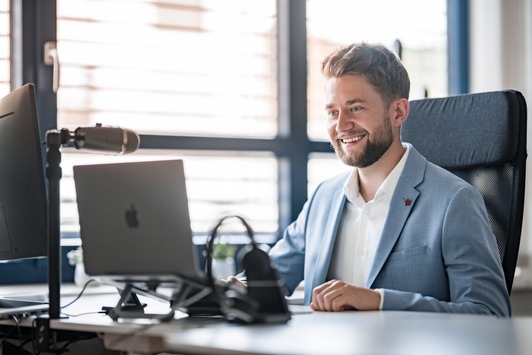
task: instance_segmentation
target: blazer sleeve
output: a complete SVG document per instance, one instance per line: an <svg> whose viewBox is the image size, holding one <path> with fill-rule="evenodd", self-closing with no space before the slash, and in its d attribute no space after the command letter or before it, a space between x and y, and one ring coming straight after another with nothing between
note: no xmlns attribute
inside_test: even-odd
<svg viewBox="0 0 532 355"><path fill-rule="evenodd" d="M290 295L304 278L304 270L306 243L306 239L305 232L307 224L308 212L310 201L307 201L304 206L297 219L285 229L283 236L273 247L269 253L272 264L276 269L280 277L284 283L288 294Z"/></svg>
<svg viewBox="0 0 532 355"><path fill-rule="evenodd" d="M449 300L443 300L413 292L401 290L382 288L384 296L383 310L403 310L466 313L491 314L500 317L508 317L511 313L511 309L495 237L492 232L489 222L483 199L478 190L470 186L464 186L456 192L447 207L441 231L441 257L443 261L449 289Z"/></svg>

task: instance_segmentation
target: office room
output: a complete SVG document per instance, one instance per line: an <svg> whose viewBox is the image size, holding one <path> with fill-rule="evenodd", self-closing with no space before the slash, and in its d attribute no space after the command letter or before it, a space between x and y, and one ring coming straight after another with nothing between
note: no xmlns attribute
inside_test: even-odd
<svg viewBox="0 0 532 355"><path fill-rule="evenodd" d="M524 161L532 128L526 125L526 103L532 102L532 0L1 0L0 1L0 99L22 88L33 106L23 115L32 122L1 128L14 111L11 100L0 101L0 151L0 262L0 296L28 296L39 304L37 309L3 315L3 333L3 340L14 338L0 353L95 353L186 353L426 353L426 346L444 345L445 338L431 338L454 318L436 319L444 314L463 321L457 329L480 326L479 316L451 313L480 313L487 309L471 306L482 301L470 298L465 306L451 299L423 298L428 303L412 307L412 324L399 331L409 314L405 309L387 308L397 294L387 294L385 277L392 274L385 263L380 278L372 259L363 266L369 270L361 279L369 298L378 305L359 314L360 322L338 323L356 332L365 321L377 332L396 330L408 340L376 343L368 332L355 337L363 344L353 348L345 339L329 349L318 339L295 345L289 340L303 332L319 332L299 319L365 309L354 301L339 308L351 310L333 313L309 279L337 279L342 261L343 239L327 250L334 266L309 275L311 260L323 258L319 247L297 233L312 219L308 201L318 200L323 181L347 174L358 164L341 156L342 146L330 137L339 133L339 123L331 127L336 74L322 74L322 63L333 50L356 43L378 43L397 58L409 75L408 97L398 108L410 107L396 139L409 144L405 158L418 151L430 161L458 175L481 192L463 200L481 202L482 230L495 238L484 245L441 243L441 270L449 279L445 293L469 294L452 281L451 259L488 251L498 255L497 284L484 283L472 292L493 301L500 290L510 311L486 307L496 317L487 331L505 330L491 341L508 345L510 336L519 338L514 354L532 353L522 332L532 328L532 254L531 197L528 186L532 173ZM65 306L77 296L82 300L88 295L118 309L124 297L138 294L130 282L108 283L108 273L122 277L131 270L146 286L137 290L142 304L170 306L169 315L181 321L194 306L176 306L176 295L159 294L146 275L168 282L156 267L181 267L188 262L216 290L214 283L242 272L254 252L274 268L277 319L221 309L218 318L237 318L242 323L275 323L274 328L196 327L181 324L173 331L158 313L155 328L144 327L148 311L137 324L130 315L114 311L101 324L83 320ZM187 206L185 217L151 225L154 231L185 223L186 255L173 253L173 241L159 252L110 237L98 244L85 241L83 234L120 234L108 224L111 197L144 190L145 194L162 196L150 204L149 213L165 217L178 201ZM131 201L120 212L120 222L130 229L144 228L144 211ZM425 207L415 194L400 196L401 209L432 211L439 202ZM467 353L494 353L501 348L476 348L456 332L448 336ZM497 97L511 97L505 128L492 108ZM517 158L495 172L496 178L482 183L479 175L508 156ZM463 160L485 153L490 157L476 171L464 172ZM417 347L408 344L425 324L433 326L426 342ZM240 335L247 339L262 338L251 350L242 343L230 344L220 338ZM47 345L35 346L36 337L23 332L37 325L45 329ZM62 336L69 331L104 335L76 340ZM263 303L268 296L252 289L254 273L247 269L249 288ZM407 280L428 277L421 269L400 276ZM330 325L330 337L338 327L332 317L313 321ZM371 129L362 124L352 142L352 146ZM167 174L177 174L179 195L170 197L175 182ZM187 282L179 278L177 292L189 292ZM281 336L280 346L266 343L269 336ZM467 217L449 225L476 223ZM471 339L486 337L489 333L471 332ZM108 166L129 167L133 170L104 170ZM481 121L461 126L473 115ZM275 246L283 237L297 235L290 240ZM164 166L167 161L174 164L170 173ZM89 173L90 167L104 167L101 171ZM442 353L458 349L447 344ZM290 269L298 260L301 272ZM120 189L109 184L121 179ZM379 229L388 228L383 216ZM135 323L131 329L116 324ZM437 318L424 319L424 312Z"/></svg>

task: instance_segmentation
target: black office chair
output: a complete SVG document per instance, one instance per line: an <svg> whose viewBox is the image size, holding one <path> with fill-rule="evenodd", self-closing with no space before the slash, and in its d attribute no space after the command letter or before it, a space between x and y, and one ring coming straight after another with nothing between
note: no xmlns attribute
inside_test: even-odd
<svg viewBox="0 0 532 355"><path fill-rule="evenodd" d="M511 292L517 260L523 219L525 179L527 121L526 101L519 91L506 90L502 91L462 95L443 98L416 100L411 101L410 113L402 128L402 141L410 143L430 161L454 173L478 188L484 198L493 231L496 237L508 292Z"/></svg>

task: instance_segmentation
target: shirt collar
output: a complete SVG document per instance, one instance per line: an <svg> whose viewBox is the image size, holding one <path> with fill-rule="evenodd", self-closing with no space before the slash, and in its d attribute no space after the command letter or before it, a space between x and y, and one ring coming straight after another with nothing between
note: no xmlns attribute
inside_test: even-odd
<svg viewBox="0 0 532 355"><path fill-rule="evenodd" d="M376 193L376 199L380 194L385 193L391 196L396 188L399 178L403 170L410 151L411 145L408 143L403 143L403 147L405 148L405 152L398 163L382 183ZM345 182L343 189L347 199L352 203L356 203L356 201L361 199L359 191L358 174L356 166Z"/></svg>

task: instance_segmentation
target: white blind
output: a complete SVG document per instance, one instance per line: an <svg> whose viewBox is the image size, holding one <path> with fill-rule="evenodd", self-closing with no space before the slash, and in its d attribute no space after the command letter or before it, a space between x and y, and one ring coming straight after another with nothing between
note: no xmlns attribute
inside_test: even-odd
<svg viewBox="0 0 532 355"><path fill-rule="evenodd" d="M58 127L73 129L98 123L127 127L142 134L185 135L229 137L274 137L278 132L277 113L276 0L133 0L57 0L58 51L61 79L58 95ZM144 150L128 156L105 157L63 149L62 207L62 232L75 232L79 229L72 165L120 161L182 158L184 162L193 232L197 235L207 234L221 216L231 214L243 215L259 235L277 236L279 203L277 161L273 154L253 154L242 152L189 152Z"/></svg>
<svg viewBox="0 0 532 355"><path fill-rule="evenodd" d="M9 10L10 0L0 0L0 97L7 95L10 91L10 41L9 39L10 27Z"/></svg>
<svg viewBox="0 0 532 355"><path fill-rule="evenodd" d="M185 152L164 150L150 151L139 151L134 154L117 157L83 153L67 149L62 153L62 163L63 177L61 181L61 227L63 232L79 232L79 226L75 189L71 166L83 164L97 164L117 162L183 158L186 178L192 229L196 235L207 235L220 217L228 215L237 214L246 218L257 233L263 236L261 240L271 242L279 227L278 223L277 162L272 154L251 155L244 153L228 153L224 156L202 155Z"/></svg>
<svg viewBox="0 0 532 355"><path fill-rule="evenodd" d="M60 126L73 128L80 125L91 125L98 122L128 127L142 133L216 136L271 137L277 135L276 30L276 13L275 0L93 0L57 0L58 51L61 68L61 85L58 94L58 122Z"/></svg>

